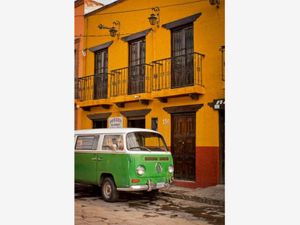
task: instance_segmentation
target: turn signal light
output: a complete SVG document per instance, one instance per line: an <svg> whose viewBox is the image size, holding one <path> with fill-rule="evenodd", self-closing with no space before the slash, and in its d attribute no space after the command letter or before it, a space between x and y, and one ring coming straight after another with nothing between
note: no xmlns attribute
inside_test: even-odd
<svg viewBox="0 0 300 225"><path fill-rule="evenodd" d="M131 182L133 183L137 183L141 181L138 179L132 179Z"/></svg>

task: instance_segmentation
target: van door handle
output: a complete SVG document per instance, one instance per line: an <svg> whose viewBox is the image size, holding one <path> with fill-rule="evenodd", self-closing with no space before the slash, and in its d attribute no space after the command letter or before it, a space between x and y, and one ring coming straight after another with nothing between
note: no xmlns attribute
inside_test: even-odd
<svg viewBox="0 0 300 225"><path fill-rule="evenodd" d="M91 158L91 160L95 161L96 160L98 159L96 158Z"/></svg>
<svg viewBox="0 0 300 225"><path fill-rule="evenodd" d="M103 158L101 157L99 157L98 160L99 161L103 160Z"/></svg>

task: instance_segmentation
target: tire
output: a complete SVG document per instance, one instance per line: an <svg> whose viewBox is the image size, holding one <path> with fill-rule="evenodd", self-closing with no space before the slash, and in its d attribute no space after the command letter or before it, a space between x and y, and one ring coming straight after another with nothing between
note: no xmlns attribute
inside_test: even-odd
<svg viewBox="0 0 300 225"><path fill-rule="evenodd" d="M119 194L116 188L116 186L112 178L110 177L106 177L103 181L101 186L102 196L104 201L109 202L114 202L118 200Z"/></svg>

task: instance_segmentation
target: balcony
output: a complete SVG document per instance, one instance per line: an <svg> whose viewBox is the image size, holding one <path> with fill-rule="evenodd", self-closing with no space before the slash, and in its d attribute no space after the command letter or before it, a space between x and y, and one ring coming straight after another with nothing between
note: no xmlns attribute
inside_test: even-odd
<svg viewBox="0 0 300 225"><path fill-rule="evenodd" d="M108 75L107 73L103 73L101 74L93 75L77 78L75 81L75 98L79 100L79 105L83 107L88 106L102 105L107 108L106 106L109 105L107 98L107 92L108 94L107 85Z"/></svg>
<svg viewBox="0 0 300 225"><path fill-rule="evenodd" d="M75 97L74 95L76 101L77 100L79 99L79 90L78 92L79 88L79 82L77 77L75 77L74 82L74 89L75 87L74 93Z"/></svg>
<svg viewBox="0 0 300 225"><path fill-rule="evenodd" d="M167 97L184 96L188 95L193 99L198 99L199 95L203 95L205 91L202 75L202 61L205 55L195 52L193 53L171 57L154 61L150 64L140 64L113 70L109 73L93 75L75 79L75 97L78 101L80 106L85 107L100 105L104 107L109 107L109 105L116 104L120 107L123 107L125 102L139 101L143 104L148 104L149 100L156 98L163 102L167 101Z"/></svg>
<svg viewBox="0 0 300 225"><path fill-rule="evenodd" d="M127 102L139 100L150 100L151 84L152 65L148 64L139 64L135 65L118 69L112 70L110 76L110 97L112 97L114 103L123 102Z"/></svg>
<svg viewBox="0 0 300 225"><path fill-rule="evenodd" d="M202 62L204 55L199 53L193 52L195 53L186 54L158 60L152 62L153 68L152 92L152 96L156 98L162 98L188 94L192 96L197 96L204 93L204 85L202 77Z"/></svg>

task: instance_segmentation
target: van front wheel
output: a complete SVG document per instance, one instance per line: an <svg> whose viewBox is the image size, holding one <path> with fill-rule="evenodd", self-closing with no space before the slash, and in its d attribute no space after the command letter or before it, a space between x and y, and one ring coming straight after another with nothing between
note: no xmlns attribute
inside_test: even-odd
<svg viewBox="0 0 300 225"><path fill-rule="evenodd" d="M113 179L109 177L106 177L103 181L102 185L101 186L103 200L109 202L113 202L117 200L118 198L118 192L115 185Z"/></svg>

